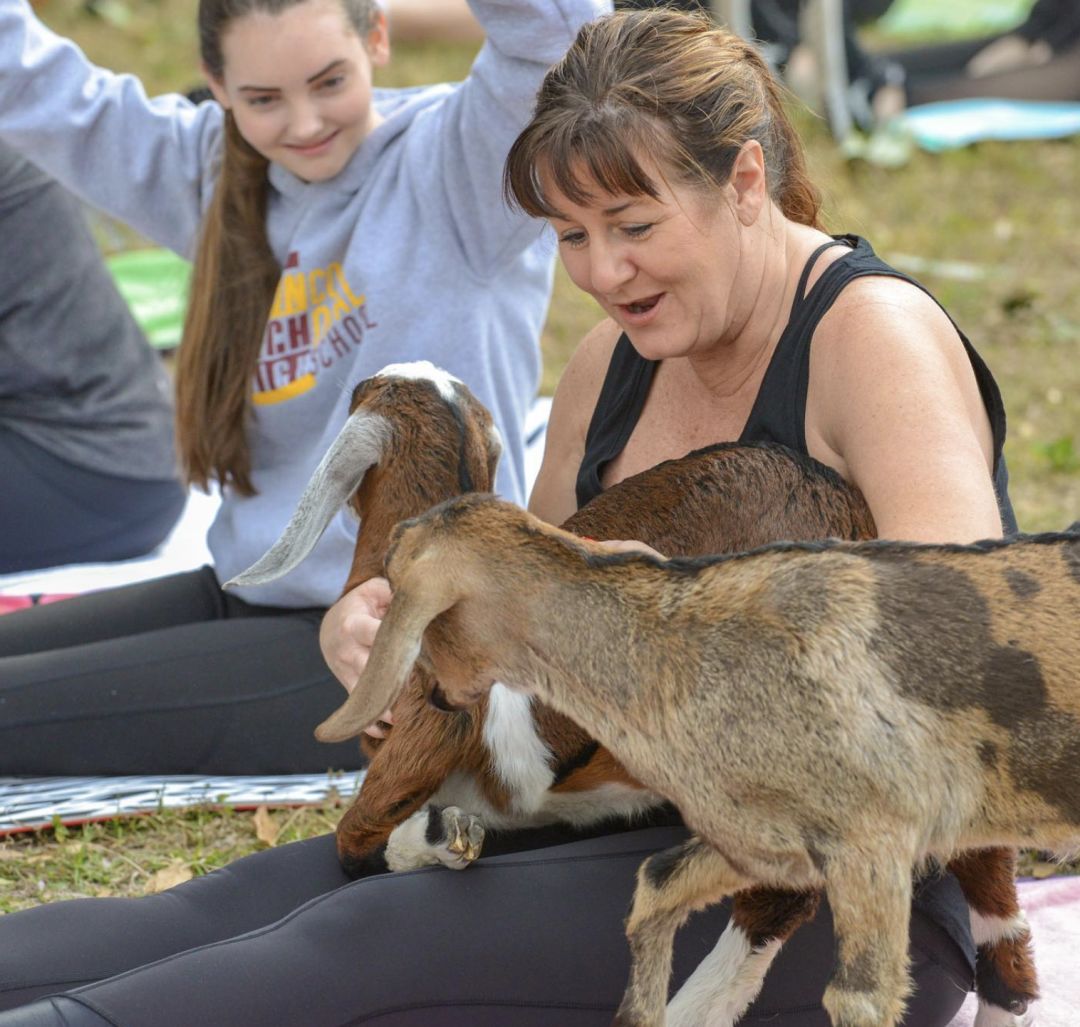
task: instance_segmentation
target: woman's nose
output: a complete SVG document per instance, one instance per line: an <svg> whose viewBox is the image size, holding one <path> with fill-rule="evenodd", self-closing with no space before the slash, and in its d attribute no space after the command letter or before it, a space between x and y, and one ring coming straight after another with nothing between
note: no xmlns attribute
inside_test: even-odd
<svg viewBox="0 0 1080 1027"><path fill-rule="evenodd" d="M590 278L593 291L609 295L633 277L634 266L620 247L603 245L590 245Z"/></svg>

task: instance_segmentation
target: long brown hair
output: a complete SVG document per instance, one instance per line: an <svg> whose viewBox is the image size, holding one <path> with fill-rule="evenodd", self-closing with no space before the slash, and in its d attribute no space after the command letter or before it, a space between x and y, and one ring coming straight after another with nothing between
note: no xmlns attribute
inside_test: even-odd
<svg viewBox="0 0 1080 1027"><path fill-rule="evenodd" d="M770 194L788 219L817 228L821 200L806 171L803 147L784 109L784 92L755 47L703 16L662 9L627 11L603 17L583 27L563 59L548 72L539 91L533 117L511 148L505 168L504 189L508 201L536 218L556 215L542 189L539 172L547 172L557 190L577 204L589 203L588 182L614 194L658 196L657 185L643 169L641 157L673 173L683 182L698 185L724 185L742 146L752 138L762 145Z"/></svg>
<svg viewBox="0 0 1080 1027"><path fill-rule="evenodd" d="M281 270L269 244L266 227L268 161L242 138L231 112L226 112L221 170L200 233L191 280L190 293L176 371L178 452L187 481L205 488L213 481L252 496L250 453L246 429L250 411L251 382ZM256 10L276 14L304 0L200 0L198 15L200 53L207 73L220 82L225 74L221 37L233 20ZM375 0L340 0L351 25L364 40L375 18Z"/></svg>

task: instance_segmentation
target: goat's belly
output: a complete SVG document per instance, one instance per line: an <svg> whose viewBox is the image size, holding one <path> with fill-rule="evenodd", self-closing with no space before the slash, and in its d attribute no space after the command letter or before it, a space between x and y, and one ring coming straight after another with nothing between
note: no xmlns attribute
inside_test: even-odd
<svg viewBox="0 0 1080 1027"><path fill-rule="evenodd" d="M620 817L632 820L654 809L664 801L660 796L647 790L618 783L608 783L592 790L573 792L548 792L543 806L539 812L553 822L563 822L578 826L586 826L608 818Z"/></svg>
<svg viewBox="0 0 1080 1027"><path fill-rule="evenodd" d="M530 798L529 808L522 808L512 800L506 808L498 808L488 800L473 778L463 774L452 774L432 798L432 804L443 806L452 805L481 817L486 826L494 828L525 828L561 823L584 827L605 819L622 817L632 820L655 808L664 801L660 796L643 789L612 783L587 791L565 793L547 791L538 807Z"/></svg>

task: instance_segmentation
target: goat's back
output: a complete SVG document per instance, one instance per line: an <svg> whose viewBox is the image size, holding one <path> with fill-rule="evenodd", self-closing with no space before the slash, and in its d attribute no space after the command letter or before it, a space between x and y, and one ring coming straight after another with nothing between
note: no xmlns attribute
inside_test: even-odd
<svg viewBox="0 0 1080 1027"><path fill-rule="evenodd" d="M566 530L595 539L637 539L668 555L690 556L741 551L783 540L811 540L831 537L853 540L876 537L874 520L861 492L824 464L779 445L763 443L721 443L660 464L611 486L572 515L563 525Z"/></svg>

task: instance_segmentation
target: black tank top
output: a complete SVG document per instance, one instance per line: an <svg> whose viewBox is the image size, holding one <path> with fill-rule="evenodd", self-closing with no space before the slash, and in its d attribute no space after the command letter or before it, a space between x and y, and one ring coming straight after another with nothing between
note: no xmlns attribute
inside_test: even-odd
<svg viewBox="0 0 1080 1027"><path fill-rule="evenodd" d="M806 456L805 415L811 341L817 326L848 282L867 275L889 276L909 282L930 295L919 282L881 261L864 238L843 234L815 249L802 272L789 320L779 340L739 440L776 442ZM617 341L587 433L585 451L575 485L579 507L602 491L600 477L607 464L622 452L640 416L658 363L639 356L625 333ZM1005 414L1000 392L986 364L950 317L969 357L992 427L994 460L993 481L1005 534L1015 534L1017 527L1008 492L1008 473L1002 453L1006 427ZM822 252L835 245L847 245L851 250L826 268L808 295L805 287L813 267Z"/></svg>

